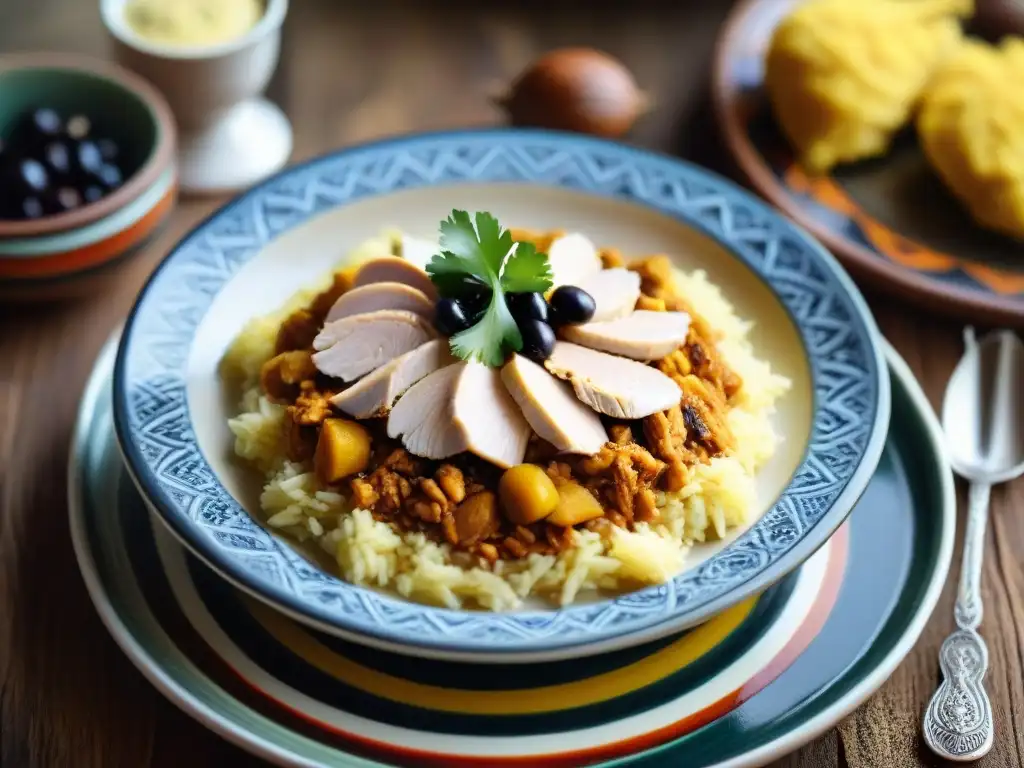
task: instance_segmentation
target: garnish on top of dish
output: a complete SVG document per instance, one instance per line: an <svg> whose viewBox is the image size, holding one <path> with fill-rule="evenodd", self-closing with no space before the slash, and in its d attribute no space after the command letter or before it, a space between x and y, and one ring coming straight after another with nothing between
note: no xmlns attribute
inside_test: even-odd
<svg viewBox="0 0 1024 768"><path fill-rule="evenodd" d="M344 579L394 589L414 600L506 610L533 593L566 604L582 589L618 591L667 580L680 570L688 547L746 524L756 503L753 473L776 448L769 416L789 383L752 354L745 325L703 273L676 273L666 255L626 262L616 250L596 248L582 233L537 234L503 229L491 214L454 211L441 225L439 244L399 235L361 247L355 265L335 273L323 291L302 293L276 314L251 321L224 357L223 375L243 390L241 413L230 422L237 453L267 473L260 504L269 524L330 553Z"/></svg>
<svg viewBox="0 0 1024 768"><path fill-rule="evenodd" d="M964 35L960 23L974 13L974 0L877 0L869 4L840 0L809 0L798 4L775 29L765 58L765 84L777 123L799 155L802 166L812 174L825 174L837 166L883 156L901 130L914 122L925 156L939 177L982 227L1024 240L1024 62L1024 38L1009 35L997 46Z"/></svg>

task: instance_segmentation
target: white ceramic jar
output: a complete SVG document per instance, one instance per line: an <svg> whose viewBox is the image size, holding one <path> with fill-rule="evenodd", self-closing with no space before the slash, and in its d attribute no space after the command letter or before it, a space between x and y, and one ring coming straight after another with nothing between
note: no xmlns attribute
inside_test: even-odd
<svg viewBox="0 0 1024 768"><path fill-rule="evenodd" d="M281 27L287 12L288 0L266 0L264 13L258 23L242 36L215 45L183 46L155 42L137 34L127 21L124 10L129 0L101 0L101 16L113 39L116 59L154 84L166 96L178 123L180 136L178 164L181 190L196 193L221 193L247 187L282 168L292 151L292 130L285 115L262 95L278 63Z"/></svg>

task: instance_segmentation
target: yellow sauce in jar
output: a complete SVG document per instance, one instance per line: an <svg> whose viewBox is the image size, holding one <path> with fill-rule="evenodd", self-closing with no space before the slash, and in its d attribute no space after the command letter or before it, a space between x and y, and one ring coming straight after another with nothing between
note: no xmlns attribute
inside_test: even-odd
<svg viewBox="0 0 1024 768"><path fill-rule="evenodd" d="M259 22L265 11L263 0L130 0L125 7L125 20L135 33L147 40L158 43L185 47L220 44L243 36Z"/></svg>

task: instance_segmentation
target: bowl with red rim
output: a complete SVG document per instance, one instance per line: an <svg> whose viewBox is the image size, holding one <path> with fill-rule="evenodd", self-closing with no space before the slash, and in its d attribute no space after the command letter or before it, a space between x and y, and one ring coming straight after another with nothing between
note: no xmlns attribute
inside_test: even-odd
<svg viewBox="0 0 1024 768"><path fill-rule="evenodd" d="M101 61L60 54L18 54L0 57L0 220L0 295L5 299L31 299L66 291L77 279L107 271L136 251L153 235L172 208L176 197L174 121L165 101L153 87L127 70Z"/></svg>

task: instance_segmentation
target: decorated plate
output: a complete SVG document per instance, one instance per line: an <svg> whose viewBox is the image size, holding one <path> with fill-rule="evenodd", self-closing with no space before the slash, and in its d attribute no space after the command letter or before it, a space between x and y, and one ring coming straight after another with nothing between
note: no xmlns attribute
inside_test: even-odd
<svg viewBox="0 0 1024 768"><path fill-rule="evenodd" d="M884 682L918 637L941 591L951 560L956 501L933 414L903 361L889 352L895 407L893 428L875 475L849 521L807 562L773 587L744 599L696 628L624 651L553 663L489 667L409 658L348 643L286 618L219 579L148 516L118 454L111 423L110 387L113 347L103 352L83 402L70 464L72 537L87 586L107 627L136 665L163 693L205 725L264 758L289 766L465 765L643 765L734 766L763 764L797 747L836 722Z"/></svg>
<svg viewBox="0 0 1024 768"><path fill-rule="evenodd" d="M1024 325L1024 244L979 228L931 170L911 130L900 136L886 157L845 167L821 178L804 173L775 123L763 87L763 60L773 30L799 0L749 0L738 4L723 29L714 63L712 96L726 142L739 167L756 190L826 244L858 278L935 310L993 324Z"/></svg>
<svg viewBox="0 0 1024 768"><path fill-rule="evenodd" d="M416 136L348 150L287 171L232 202L187 236L154 273L127 321L114 374L115 424L127 464L148 503L187 547L232 582L298 619L345 638L423 656L510 662L570 657L619 648L669 635L734 605L782 577L818 549L844 519L868 482L880 454L889 417L889 388L875 325L856 288L828 253L800 231L730 183L690 165L607 142L545 132L503 130ZM433 608L341 581L256 523L245 509L258 509L259 483L230 455L233 441L217 367L229 343L260 307L272 308L383 227L400 226L412 235L430 234L452 208L492 211L507 226L585 231L594 241L633 254L669 253L682 268L703 268L745 318L755 321L752 343L794 386L780 402L775 425L784 442L758 476L760 508L753 511L757 522L737 539L695 550L685 570L668 583L609 599L583 601L557 610L541 605L501 613Z"/></svg>

